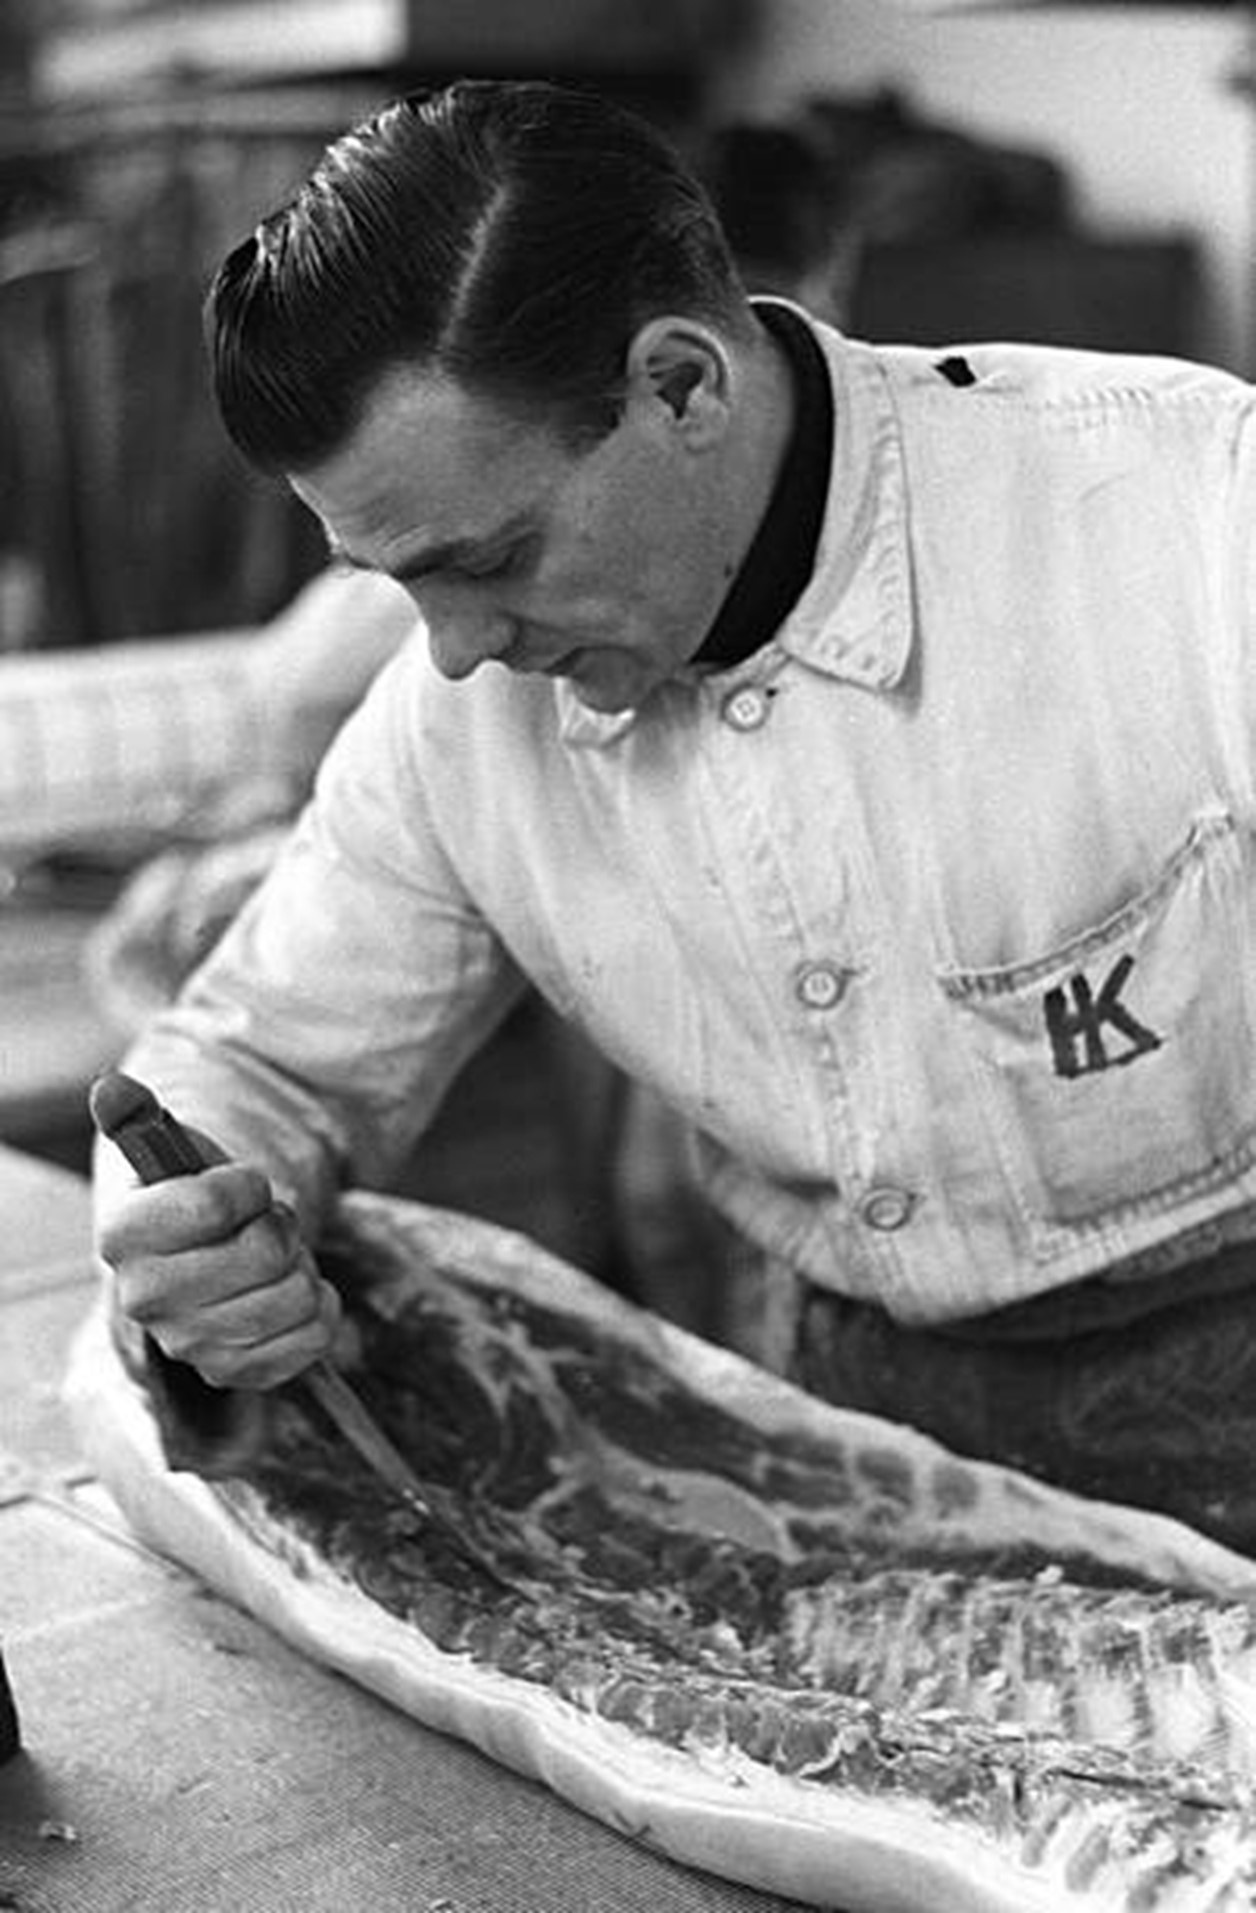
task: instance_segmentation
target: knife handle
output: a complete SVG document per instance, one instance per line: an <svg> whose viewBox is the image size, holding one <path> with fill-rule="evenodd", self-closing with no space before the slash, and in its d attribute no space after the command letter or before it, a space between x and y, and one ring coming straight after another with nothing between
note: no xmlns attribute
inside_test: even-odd
<svg viewBox="0 0 1256 1913"><path fill-rule="evenodd" d="M103 1075L92 1085L89 1102L96 1129L120 1150L143 1183L148 1184L202 1171L209 1162L180 1123L159 1103L150 1089L133 1078L116 1071Z"/></svg>
<svg viewBox="0 0 1256 1913"><path fill-rule="evenodd" d="M99 1132L118 1147L144 1183L149 1184L201 1171L210 1164L190 1135L144 1084L119 1072L111 1072L95 1082L88 1100ZM318 1360L299 1377L335 1425L380 1476L424 1513L430 1513L424 1488L408 1464L365 1411L354 1392L327 1360ZM147 1359L171 1405L194 1425L203 1458L205 1444L230 1441L231 1453L238 1463L239 1391L217 1389L206 1383L196 1370L165 1355L151 1338L147 1338ZM215 1472L231 1472L218 1456Z"/></svg>
<svg viewBox="0 0 1256 1913"><path fill-rule="evenodd" d="M235 1474L257 1443L261 1405L255 1391L215 1389L192 1367L167 1356L152 1339L146 1337L150 1391L167 1460L171 1468L190 1468L205 1476ZM501 1589L511 1590L513 1583L453 1512L433 1501L433 1490L422 1482L333 1366L324 1359L316 1362L300 1377L319 1405L372 1470L446 1538L446 1543ZM108 1072L93 1084L88 1103L98 1131L119 1148L143 1182L150 1184L202 1170L210 1165L190 1135L144 1084L120 1072Z"/></svg>
<svg viewBox="0 0 1256 1913"><path fill-rule="evenodd" d="M255 1391L216 1388L193 1367L166 1354L152 1337L144 1335L144 1368L166 1459L171 1469L190 1469L209 1478L234 1474L258 1445L261 1405ZM204 1170L210 1162L183 1127L142 1082L114 1070L98 1078L91 1087L88 1106L98 1132L117 1147L146 1186Z"/></svg>

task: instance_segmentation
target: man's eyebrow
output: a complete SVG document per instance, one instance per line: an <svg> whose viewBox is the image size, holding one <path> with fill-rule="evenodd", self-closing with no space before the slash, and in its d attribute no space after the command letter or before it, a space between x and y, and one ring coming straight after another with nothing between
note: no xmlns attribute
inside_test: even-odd
<svg viewBox="0 0 1256 1913"><path fill-rule="evenodd" d="M328 556L335 565L361 571L379 571L400 583L410 583L439 570L473 561L533 530L536 516L530 511L522 511L513 515L486 533L473 537L452 540L420 550L390 566L380 566L354 554L332 534L327 535Z"/></svg>

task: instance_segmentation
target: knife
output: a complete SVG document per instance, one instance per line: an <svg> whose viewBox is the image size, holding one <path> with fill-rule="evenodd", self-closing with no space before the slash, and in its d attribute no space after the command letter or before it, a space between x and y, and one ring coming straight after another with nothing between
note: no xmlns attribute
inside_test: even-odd
<svg viewBox="0 0 1256 1913"><path fill-rule="evenodd" d="M346 1378L324 1357L302 1372L299 1380L377 1478L405 1500L429 1523L439 1529L453 1548L501 1585L507 1586L499 1569L474 1543L452 1515L433 1505L431 1493L374 1419ZM107 1072L92 1084L88 1103L97 1131L117 1147L144 1184L200 1172L211 1164L190 1135L145 1085L120 1071ZM206 1386L213 1404L222 1404L223 1392Z"/></svg>

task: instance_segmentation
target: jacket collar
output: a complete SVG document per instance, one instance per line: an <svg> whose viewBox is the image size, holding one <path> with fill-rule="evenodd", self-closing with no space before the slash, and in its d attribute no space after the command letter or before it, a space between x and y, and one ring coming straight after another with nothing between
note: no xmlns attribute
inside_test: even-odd
<svg viewBox="0 0 1256 1913"><path fill-rule="evenodd" d="M898 687L906 673L913 645L912 601L904 460L899 425L886 378L874 350L803 314L822 346L833 382L836 429L827 507L814 573L793 611L768 646L830 677L882 693ZM563 680L555 686L563 742L580 747L610 745L632 729L649 707L606 715L589 710ZM678 675L682 681L704 675L691 668Z"/></svg>
<svg viewBox="0 0 1256 1913"><path fill-rule="evenodd" d="M884 371L872 349L812 321L825 352L834 386L836 433L828 506L813 576L793 612L777 634L776 642L789 656L831 676L882 692L900 685L910 660L914 636L904 459L898 419Z"/></svg>

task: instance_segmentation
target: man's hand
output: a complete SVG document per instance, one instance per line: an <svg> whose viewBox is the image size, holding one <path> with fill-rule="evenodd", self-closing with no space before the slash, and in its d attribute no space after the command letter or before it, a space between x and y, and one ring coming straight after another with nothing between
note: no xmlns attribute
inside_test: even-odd
<svg viewBox="0 0 1256 1913"><path fill-rule="evenodd" d="M218 1163L204 1171L121 1193L99 1225L97 1249L115 1275L115 1301L122 1313L155 1340L168 1357L194 1366L206 1381L217 1387L271 1388L293 1377L331 1350L341 1309L335 1290L319 1276L290 1209L275 1200L269 1179L258 1169L240 1163Z"/></svg>

